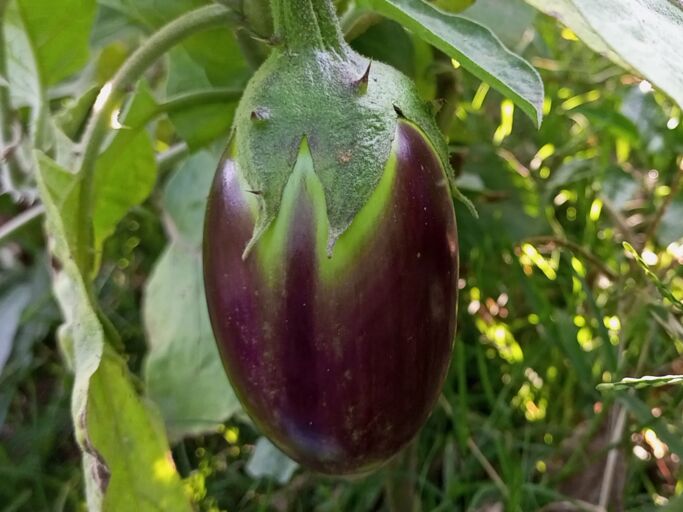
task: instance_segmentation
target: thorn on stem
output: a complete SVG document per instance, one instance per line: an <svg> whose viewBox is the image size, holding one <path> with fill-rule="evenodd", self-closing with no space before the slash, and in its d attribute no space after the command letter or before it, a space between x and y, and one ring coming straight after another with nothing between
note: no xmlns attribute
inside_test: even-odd
<svg viewBox="0 0 683 512"><path fill-rule="evenodd" d="M355 84L359 93L360 94L364 94L367 92L370 73L371 68L372 64L372 61L369 61L366 69L363 75L357 80Z"/></svg>

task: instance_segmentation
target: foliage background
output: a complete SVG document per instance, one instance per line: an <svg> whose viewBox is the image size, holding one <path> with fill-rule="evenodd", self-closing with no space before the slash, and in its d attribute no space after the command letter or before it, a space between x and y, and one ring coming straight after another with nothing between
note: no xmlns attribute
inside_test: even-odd
<svg viewBox="0 0 683 512"><path fill-rule="evenodd" d="M89 117L98 107L98 92L156 29L205 2L201 0L61 0L59 8L47 0L0 0L3 15L0 93L3 144L0 198L0 511L82 510L86 505L107 510L474 510L645 510L682 507L683 390L672 377L612 385L624 378L683 374L683 176L682 73L676 52L683 34L683 11L675 1L582 1L439 0L439 8L463 12L440 37L413 16L399 24L371 12L390 15L392 4L435 12L419 1L338 2L348 37L359 52L391 64L415 79L425 99L446 99L436 116L449 139L458 185L480 213L477 219L457 201L462 266L459 329L450 375L436 410L414 444L397 460L373 475L353 480L324 478L297 467L261 438L242 413L218 361L204 305L200 261L201 227L206 193L228 134L239 93L268 47L260 42L271 30L258 2L224 2L235 10L220 24L182 40L122 92L94 160L93 240L80 239L79 205ZM463 18L482 23L539 71L545 87L540 130L533 123L533 107L491 80L490 54L475 49L475 63L464 60L456 27L471 27ZM531 6L560 18L569 28Z"/></svg>

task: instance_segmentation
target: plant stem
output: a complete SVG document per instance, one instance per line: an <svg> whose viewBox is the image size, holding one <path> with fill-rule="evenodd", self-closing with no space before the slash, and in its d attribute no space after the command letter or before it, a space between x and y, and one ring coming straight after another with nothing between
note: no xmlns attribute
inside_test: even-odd
<svg viewBox="0 0 683 512"><path fill-rule="evenodd" d="M576 243L573 242L567 239L550 236L539 236L526 239L523 241L532 245L545 244L554 245L564 247L575 253L580 255L592 264L613 281L617 279L618 275L596 256Z"/></svg>
<svg viewBox="0 0 683 512"><path fill-rule="evenodd" d="M161 103L155 114L165 113L169 114L174 113L202 105L219 104L235 102L239 100L243 91L241 88L217 88L204 90L194 91L174 96Z"/></svg>
<svg viewBox="0 0 683 512"><path fill-rule="evenodd" d="M234 21L234 12L224 6L215 4L189 12L171 22L154 34L128 58L110 82L103 87L97 98L81 144L83 149L79 172L81 183L78 209L79 225L76 237L76 245L80 252L76 257L77 263L85 275L91 274L92 268L92 213L94 197L94 179L95 165L103 142L109 130L112 115L128 91L152 64L171 48L189 35L218 26L229 21Z"/></svg>
<svg viewBox="0 0 683 512"><path fill-rule="evenodd" d="M415 491L414 475L417 462L417 441L415 440L403 450L389 466L390 470L385 481L384 492L387 507L390 512L419 512L421 506Z"/></svg>
<svg viewBox="0 0 683 512"><path fill-rule="evenodd" d="M270 51L270 47L266 42L272 38L273 28L273 22L269 4L269 0L241 0L239 9L244 19L244 27L236 31L236 37L239 45L246 60L253 69L257 69L267 57Z"/></svg>
<svg viewBox="0 0 683 512"><path fill-rule="evenodd" d="M158 155L156 159L159 177L161 179L177 164L185 158L189 153L189 148L184 141L173 146L166 151Z"/></svg>
<svg viewBox="0 0 683 512"><path fill-rule="evenodd" d="M32 207L26 210L7 222L0 226L0 244L9 239L17 232L34 220L44 214L45 210L43 204Z"/></svg>
<svg viewBox="0 0 683 512"><path fill-rule="evenodd" d="M323 50L343 51L346 47L332 2L328 0L271 0L275 36L282 41L288 50L318 49Z"/></svg>

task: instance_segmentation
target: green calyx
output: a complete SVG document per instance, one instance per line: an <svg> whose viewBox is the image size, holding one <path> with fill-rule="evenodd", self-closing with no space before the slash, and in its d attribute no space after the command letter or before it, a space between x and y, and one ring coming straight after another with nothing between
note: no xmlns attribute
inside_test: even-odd
<svg viewBox="0 0 683 512"><path fill-rule="evenodd" d="M272 0L276 36L281 42L248 84L235 115L234 140L238 167L250 189L258 194L259 208L254 234L245 251L245 257L277 216L281 206L283 191L293 171L303 138L307 141L316 174L324 192L328 223L327 248L330 255L337 239L345 232L377 187L389 158L399 118L403 117L419 127L437 150L444 167L448 168L446 144L425 103L419 98L411 81L395 69L378 62L372 62L351 50L343 40L329 0Z"/></svg>

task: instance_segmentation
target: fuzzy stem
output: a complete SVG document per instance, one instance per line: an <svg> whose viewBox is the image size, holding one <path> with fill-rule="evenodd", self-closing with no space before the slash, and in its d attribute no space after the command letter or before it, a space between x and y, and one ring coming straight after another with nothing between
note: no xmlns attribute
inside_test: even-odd
<svg viewBox="0 0 683 512"><path fill-rule="evenodd" d="M23 174L19 160L15 156L17 148L21 140L21 129L17 130L15 115L11 105L9 85L0 84L0 150L2 153L0 162L0 166L7 165L8 174L7 178L11 188L15 179L19 179ZM8 79L7 70L4 25L4 19L5 13L9 0L0 0L0 77L6 80ZM15 130L19 132L19 137L15 137Z"/></svg>
<svg viewBox="0 0 683 512"><path fill-rule="evenodd" d="M77 257L77 263L86 276L92 271L92 213L94 197L94 175L96 162L103 142L108 132L112 115L129 90L151 65L160 57L179 42L190 35L228 22L233 14L231 10L221 5L211 5L187 13L162 28L146 40L146 42L134 52L118 71L111 81L106 84L99 95L82 141L83 152L79 172L82 181L78 209L79 225L76 243L80 253Z"/></svg>
<svg viewBox="0 0 683 512"><path fill-rule="evenodd" d="M45 211L43 205L37 205L23 212L4 224L0 225L0 246L7 240L14 236L14 235L28 224L42 215Z"/></svg>
<svg viewBox="0 0 683 512"><path fill-rule="evenodd" d="M280 39L288 50L314 49L340 51L346 49L346 44L343 38L337 17L331 0L271 0L274 24L275 36Z"/></svg>

